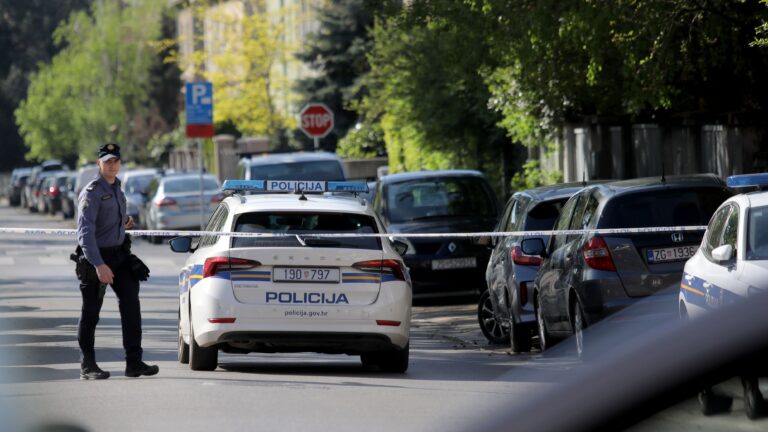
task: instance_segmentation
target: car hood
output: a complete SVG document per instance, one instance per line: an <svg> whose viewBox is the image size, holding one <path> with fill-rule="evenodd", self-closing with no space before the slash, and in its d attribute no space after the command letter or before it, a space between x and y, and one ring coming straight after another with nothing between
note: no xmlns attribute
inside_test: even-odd
<svg viewBox="0 0 768 432"><path fill-rule="evenodd" d="M387 228L390 233L457 233L480 232L487 232L492 231L496 222L496 218L436 218L434 219L390 224Z"/></svg>

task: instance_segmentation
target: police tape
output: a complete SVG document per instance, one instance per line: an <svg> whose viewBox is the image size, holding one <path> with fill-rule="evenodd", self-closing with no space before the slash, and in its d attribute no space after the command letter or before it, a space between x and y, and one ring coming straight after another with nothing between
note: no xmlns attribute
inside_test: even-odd
<svg viewBox="0 0 768 432"><path fill-rule="evenodd" d="M230 232L208 231L154 230L131 230L125 231L132 236L141 237L181 237L220 236L268 238L282 237L343 238L363 238L368 237L391 238L467 238L490 237L537 237L557 235L579 235L584 234L601 235L646 234L706 231L707 226L670 226L662 227L618 228L559 230L473 232L467 233L352 233L317 233L309 232L297 233L275 232ZM50 236L77 237L77 230L73 229L10 228L0 228L0 234L13 234L25 236Z"/></svg>

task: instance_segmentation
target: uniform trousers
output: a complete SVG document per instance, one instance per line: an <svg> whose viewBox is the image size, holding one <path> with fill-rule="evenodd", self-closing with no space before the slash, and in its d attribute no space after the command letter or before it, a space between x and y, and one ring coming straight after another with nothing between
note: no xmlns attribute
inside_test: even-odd
<svg viewBox="0 0 768 432"><path fill-rule="evenodd" d="M102 258L115 275L111 286L117 297L122 327L122 337L126 363L130 366L138 364L142 361L141 334L142 334L139 295L139 282L134 276L129 265L129 252L120 251L112 254L102 254ZM81 352L81 367L95 366L95 332L103 302L104 290L97 278L92 278L86 282L80 282L80 289L83 300L80 319L78 325L78 341Z"/></svg>

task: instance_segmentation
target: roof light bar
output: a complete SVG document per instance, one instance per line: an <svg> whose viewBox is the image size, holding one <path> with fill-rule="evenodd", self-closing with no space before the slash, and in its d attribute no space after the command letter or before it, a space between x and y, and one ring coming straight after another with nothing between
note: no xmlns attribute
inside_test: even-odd
<svg viewBox="0 0 768 432"><path fill-rule="evenodd" d="M341 192L347 192L360 193L370 191L366 182L328 181L282 180L224 180L222 188L225 191L258 191L262 192L287 193L301 192L306 193Z"/></svg>
<svg viewBox="0 0 768 432"><path fill-rule="evenodd" d="M764 187L768 186L768 173L763 173L759 174L735 175L727 178L726 183L728 187L736 188L743 187Z"/></svg>

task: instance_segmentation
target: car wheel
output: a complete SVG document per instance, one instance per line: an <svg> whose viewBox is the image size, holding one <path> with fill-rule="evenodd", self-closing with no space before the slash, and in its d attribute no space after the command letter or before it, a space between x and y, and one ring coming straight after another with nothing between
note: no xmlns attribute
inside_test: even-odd
<svg viewBox="0 0 768 432"><path fill-rule="evenodd" d="M547 350L550 346L551 342L550 337L546 328L546 324L544 320L543 313L539 305L537 297L534 302L535 314L536 318L539 341L540 348L542 352Z"/></svg>
<svg viewBox="0 0 768 432"><path fill-rule="evenodd" d="M407 344L403 350L394 350L382 352L370 353L365 353L361 354L361 361L363 365L367 367L378 366L382 372L395 373L403 373L407 371L409 358L409 344Z"/></svg>
<svg viewBox="0 0 768 432"><path fill-rule="evenodd" d="M580 303L576 299L573 303L571 312L573 329L574 331L574 337L576 344L576 349L578 357L581 358L584 356L584 332L588 326Z"/></svg>
<svg viewBox="0 0 768 432"><path fill-rule="evenodd" d="M744 395L744 404L747 417L754 420L760 417L766 413L766 402L759 388L759 382L757 377L744 377L742 380Z"/></svg>
<svg viewBox="0 0 768 432"><path fill-rule="evenodd" d="M189 365L191 370L200 371L212 371L217 368L218 358L218 349L214 347L202 347L198 345L195 339L194 330L190 322L190 328L191 332L190 336L189 353Z"/></svg>
<svg viewBox="0 0 768 432"><path fill-rule="evenodd" d="M508 342L509 338L509 329L504 326L498 316L494 309L489 290L485 290L481 295L478 302L478 310L477 312L478 322L482 332L491 344L503 344Z"/></svg>
<svg viewBox="0 0 768 432"><path fill-rule="evenodd" d="M179 316L178 335L178 346L177 355L178 361L182 364L188 364L190 361L189 356L190 358L190 346L185 342L183 338L180 324L181 324L180 318Z"/></svg>
<svg viewBox="0 0 768 432"><path fill-rule="evenodd" d="M707 389L700 391L698 395L699 404L703 415L707 416L729 412L731 409L733 399L727 396L715 393L711 388L707 388Z"/></svg>

